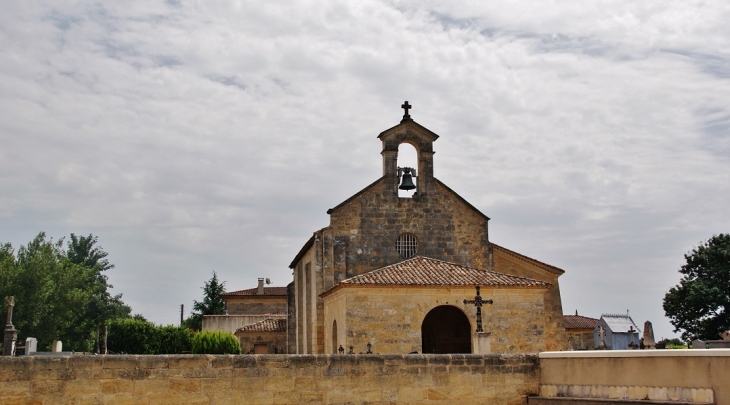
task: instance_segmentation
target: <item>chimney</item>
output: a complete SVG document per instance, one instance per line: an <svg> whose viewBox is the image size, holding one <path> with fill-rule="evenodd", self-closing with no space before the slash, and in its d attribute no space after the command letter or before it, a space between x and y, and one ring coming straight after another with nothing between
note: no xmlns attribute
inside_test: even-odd
<svg viewBox="0 0 730 405"><path fill-rule="evenodd" d="M257 295L264 295L264 278L258 278L258 286Z"/></svg>

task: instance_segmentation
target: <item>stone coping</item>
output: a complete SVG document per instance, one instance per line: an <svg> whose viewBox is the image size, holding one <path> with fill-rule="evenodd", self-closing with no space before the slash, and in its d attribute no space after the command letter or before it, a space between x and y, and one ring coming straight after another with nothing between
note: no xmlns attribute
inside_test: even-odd
<svg viewBox="0 0 730 405"><path fill-rule="evenodd" d="M661 350L608 350L576 351L544 352L539 353L539 359L545 359L574 358L635 358L658 357L730 357L730 349L665 349Z"/></svg>
<svg viewBox="0 0 730 405"><path fill-rule="evenodd" d="M447 365L492 366L537 363L537 354L500 353L490 354L341 354L265 354L259 355L251 354L229 355L195 354L143 355L120 354L108 355L77 355L72 356L0 356L0 371L6 367L28 363L41 367L47 364L58 364L81 365L86 363L101 365L103 369L108 367L155 368L168 368L172 365L184 364L187 368L225 367L242 368L268 366L284 367L295 366L320 366L335 363L342 363L380 365L394 363L402 363L406 365Z"/></svg>

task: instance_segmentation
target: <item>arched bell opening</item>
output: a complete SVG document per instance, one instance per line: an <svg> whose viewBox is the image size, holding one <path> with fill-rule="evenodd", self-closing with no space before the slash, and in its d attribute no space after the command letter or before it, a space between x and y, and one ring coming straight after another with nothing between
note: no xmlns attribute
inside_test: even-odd
<svg viewBox="0 0 730 405"><path fill-rule="evenodd" d="M418 153L415 147L409 143L405 142L399 145L397 158L398 176L398 196L401 198L412 198L415 193L417 193L418 187L417 179L418 175Z"/></svg>
<svg viewBox="0 0 730 405"><path fill-rule="evenodd" d="M472 353L471 340L471 328L469 320L462 310L453 306L445 305L433 308L426 316L423 321L421 329L423 354L439 354Z"/></svg>

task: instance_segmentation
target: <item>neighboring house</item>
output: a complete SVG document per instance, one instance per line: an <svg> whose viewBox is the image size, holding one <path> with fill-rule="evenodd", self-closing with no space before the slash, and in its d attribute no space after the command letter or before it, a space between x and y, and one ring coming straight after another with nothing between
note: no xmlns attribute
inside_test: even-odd
<svg viewBox="0 0 730 405"><path fill-rule="evenodd" d="M286 353L287 287L268 287L264 285L264 278L258 278L258 287L243 290L228 292L221 294L226 306L226 313L222 315L205 315L203 319L202 330L216 330L233 332L240 340L243 352L247 353L252 349L251 342L258 342L258 352L275 353ZM250 332L261 332L263 327L266 333L252 338ZM283 321L284 330L279 327L271 328L273 324L280 325ZM250 325L264 325L247 329ZM238 333L243 329L243 334Z"/></svg>
<svg viewBox="0 0 730 405"><path fill-rule="evenodd" d="M240 328L235 332L235 336L238 337L241 345L242 353L257 354L278 354L287 353L286 349L287 341L286 333L287 329L287 321L284 317L280 319L268 319Z"/></svg>
<svg viewBox="0 0 730 405"><path fill-rule="evenodd" d="M575 315L564 315L564 324L567 336L568 336L568 346L569 350L592 350L595 348L594 341L594 330L599 321L598 319L578 315L577 309Z"/></svg>
<svg viewBox="0 0 730 405"><path fill-rule="evenodd" d="M621 314L603 314L596 325L593 332L595 348L599 348L601 340L599 328L603 327L605 334L604 340L606 345L606 349L611 350L630 350L629 345L633 342L638 349L640 342L640 330L628 314L625 315Z"/></svg>

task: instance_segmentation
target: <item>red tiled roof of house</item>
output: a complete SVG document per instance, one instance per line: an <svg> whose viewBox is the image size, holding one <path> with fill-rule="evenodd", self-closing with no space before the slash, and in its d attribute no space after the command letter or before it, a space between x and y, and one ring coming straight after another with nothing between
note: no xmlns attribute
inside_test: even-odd
<svg viewBox="0 0 730 405"><path fill-rule="evenodd" d="M593 329L600 320L592 318L578 315L564 315L564 325L565 329Z"/></svg>
<svg viewBox="0 0 730 405"><path fill-rule="evenodd" d="M287 319L268 319L249 325L243 327L236 330L236 333L243 332L271 332L286 331L287 323Z"/></svg>
<svg viewBox="0 0 730 405"><path fill-rule="evenodd" d="M258 288L253 288L249 289L223 293L221 295L222 297L241 296L254 296L258 295ZM264 287L264 292L263 296L287 296L287 287Z"/></svg>
<svg viewBox="0 0 730 405"><path fill-rule="evenodd" d="M439 260L420 256L372 271L368 273L343 280L339 285L364 285L419 286L505 286L545 288L551 285L547 282L490 271L477 269Z"/></svg>

